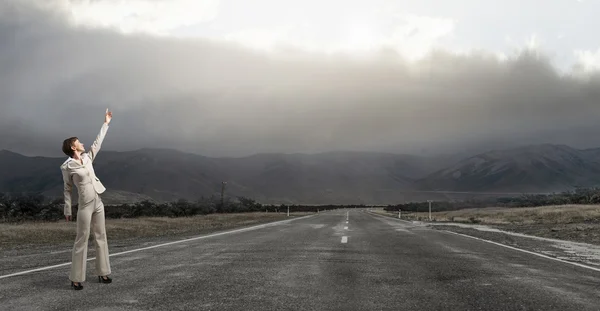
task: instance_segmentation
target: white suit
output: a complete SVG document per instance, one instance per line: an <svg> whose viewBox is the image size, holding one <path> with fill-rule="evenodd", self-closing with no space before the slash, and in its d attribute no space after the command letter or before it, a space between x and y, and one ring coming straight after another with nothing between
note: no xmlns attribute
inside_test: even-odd
<svg viewBox="0 0 600 311"><path fill-rule="evenodd" d="M96 254L96 275L105 276L111 273L105 225L104 206L99 195L103 193L106 189L96 176L92 163L96 157L106 134L109 124L103 123L100 132L87 153L81 155L84 164L72 158L67 159L60 167L62 172L64 184L64 216L72 215L71 206L72 184L78 188L77 235L72 252L72 264L69 279L74 282L83 282L86 278L86 265L89 234L91 229L95 238Z"/></svg>

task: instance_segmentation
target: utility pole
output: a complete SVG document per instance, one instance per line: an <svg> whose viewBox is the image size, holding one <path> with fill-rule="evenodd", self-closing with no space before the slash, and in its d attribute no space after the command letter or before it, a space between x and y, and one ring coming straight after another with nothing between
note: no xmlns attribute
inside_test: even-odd
<svg viewBox="0 0 600 311"><path fill-rule="evenodd" d="M228 182L223 181L222 183L221 198L221 211L225 210L224 209L224 199L225 187L227 183Z"/></svg>
<svg viewBox="0 0 600 311"><path fill-rule="evenodd" d="M431 215L431 210L432 200L427 200L427 201L429 204L429 220L430 222L432 218Z"/></svg>

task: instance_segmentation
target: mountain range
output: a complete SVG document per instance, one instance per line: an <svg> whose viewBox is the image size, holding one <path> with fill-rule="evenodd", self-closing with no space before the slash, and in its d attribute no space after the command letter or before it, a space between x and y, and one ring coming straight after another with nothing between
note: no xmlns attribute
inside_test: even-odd
<svg viewBox="0 0 600 311"><path fill-rule="evenodd" d="M223 180L225 184L225 197L247 196L265 204L391 204L411 201L468 198L484 195L505 195L524 193L543 193L570 190L576 187L590 187L600 184L600 149L577 149L562 145L542 144L487 152L471 155L418 156L414 155L366 152L331 152L315 154L260 154L244 157L213 158L169 149L148 148L123 152L102 150L94 164L96 173L108 190L102 197L106 203L125 203L143 200L170 201L182 198L192 200L203 196L220 195ZM59 167L66 157L30 157L6 150L0 150L0 192L19 193L32 192L58 198L62 197L62 178Z"/></svg>

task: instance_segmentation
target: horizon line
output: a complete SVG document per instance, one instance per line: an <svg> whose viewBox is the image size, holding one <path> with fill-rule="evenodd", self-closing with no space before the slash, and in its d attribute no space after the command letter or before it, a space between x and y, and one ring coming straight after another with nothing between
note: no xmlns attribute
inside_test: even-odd
<svg viewBox="0 0 600 311"><path fill-rule="evenodd" d="M425 155L414 153L405 153L386 151L347 150L342 149L326 151L314 152L258 152L241 156L209 156L199 153L190 151L186 151L174 148L162 147L142 147L137 149L117 151L119 150L102 150L105 152L121 153L136 152L147 150L156 150L169 151L179 153L189 154L209 158L222 158L236 159L245 158L262 155L319 155L337 153L352 153L375 154L400 155L422 157L431 157L449 155L455 155L462 152L443 152ZM567 144L557 143L538 143L536 144L523 144L512 147L498 149L496 148L489 148L485 151L475 153L477 154L481 154L494 151L513 150L530 147L543 146L552 146L556 147L565 146L575 150L583 151L597 149L600 147L582 148L573 147ZM26 155L22 153L8 149L2 148L0 152L7 152L17 154L21 156L32 158L36 157L49 158L63 158L67 155L55 156L31 155Z"/></svg>

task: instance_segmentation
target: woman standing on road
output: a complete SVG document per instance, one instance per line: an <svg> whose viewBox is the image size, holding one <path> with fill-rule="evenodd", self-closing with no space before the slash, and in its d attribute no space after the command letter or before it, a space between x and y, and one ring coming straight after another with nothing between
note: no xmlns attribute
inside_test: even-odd
<svg viewBox="0 0 600 311"><path fill-rule="evenodd" d="M100 283L112 283L110 276L111 272L105 226L104 206L99 195L106 190L95 174L92 163L96 158L107 131L112 115L107 108L104 122L96 139L91 146L89 152L85 152L84 146L76 136L64 140L62 150L69 158L60 166L64 183L64 214L67 221L71 221L71 204L72 187L74 183L78 190L77 234L72 252L72 263L69 277L72 289L79 290L83 289L82 283L86 278L86 269L88 241L91 229L95 238L96 260L96 271Z"/></svg>

